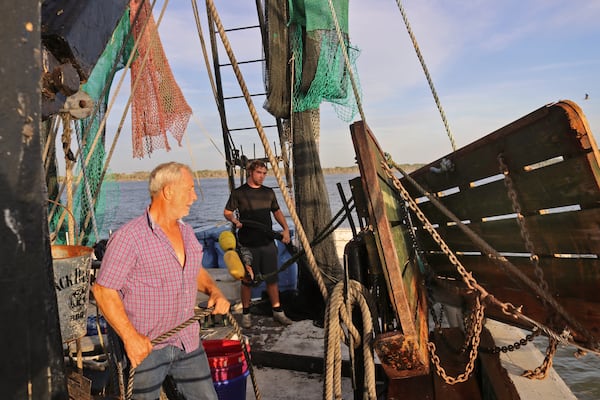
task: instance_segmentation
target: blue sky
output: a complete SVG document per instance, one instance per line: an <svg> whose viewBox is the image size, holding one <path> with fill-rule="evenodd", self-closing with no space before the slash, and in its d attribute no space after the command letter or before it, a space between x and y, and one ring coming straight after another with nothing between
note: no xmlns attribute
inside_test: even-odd
<svg viewBox="0 0 600 400"><path fill-rule="evenodd" d="M403 1L404 7L459 148L549 103L564 99L575 101L583 109L598 143L600 127L600 0L521 0L517 1L467 0ZM361 50L357 65L366 120L383 148L399 163L427 163L445 155L453 150L395 0L354 0L349 5L350 41ZM220 121L208 79L190 2L178 0L169 2L159 29L164 48L176 78L193 112L182 147L170 136L171 151L157 150L150 158L136 159L132 158L129 115L109 168L115 172L148 171L161 162L176 160L188 163L195 169L224 169ZM322 103L321 108L321 163L325 167L354 165L354 155L348 123L338 118L330 103ZM226 29L256 24L254 0L214 0ZM256 30L228 35L238 61L260 58L260 48ZM257 133L237 133L234 138L247 155L264 156ZM251 126L251 120L247 110L240 101L239 106L229 105L228 116L230 128ZM121 116L129 92L126 87L117 98L107 126L109 144ZM261 68L243 67L242 73L252 93L263 92ZM231 74L224 74L225 95L239 95L237 83ZM262 108L262 98L255 101L264 125L272 124L273 119ZM208 42L205 2L198 1L205 37ZM163 3L158 1L153 14L157 20ZM127 76L124 86L130 86Z"/></svg>

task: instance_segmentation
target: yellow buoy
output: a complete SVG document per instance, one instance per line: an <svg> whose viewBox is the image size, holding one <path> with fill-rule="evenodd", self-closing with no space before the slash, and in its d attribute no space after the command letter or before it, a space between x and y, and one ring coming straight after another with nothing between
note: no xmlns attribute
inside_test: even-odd
<svg viewBox="0 0 600 400"><path fill-rule="evenodd" d="M245 268L236 250L227 250L224 254L223 258L229 272L234 278L240 280L244 278L245 274Z"/></svg>
<svg viewBox="0 0 600 400"><path fill-rule="evenodd" d="M234 234L230 231L224 231L220 233L218 240L220 246L225 252L236 248L236 239Z"/></svg>

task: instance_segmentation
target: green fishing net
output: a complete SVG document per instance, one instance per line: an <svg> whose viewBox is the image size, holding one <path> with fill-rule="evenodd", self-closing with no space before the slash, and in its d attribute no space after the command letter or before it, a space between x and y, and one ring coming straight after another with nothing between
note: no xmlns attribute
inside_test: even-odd
<svg viewBox="0 0 600 400"><path fill-rule="evenodd" d="M317 109L322 101L327 101L332 103L337 114L343 121L351 121L358 109L357 102L354 95L341 44L336 30L335 21L328 2L323 0L290 0L290 39L294 62L294 82L293 105L294 112L300 112L312 109ZM338 24L342 33L343 44L346 49L355 80L359 79L356 69L356 60L360 51L350 43L348 32L348 0L334 0L333 3ZM356 82L358 89L360 97L360 84Z"/></svg>
<svg viewBox="0 0 600 400"><path fill-rule="evenodd" d="M107 233L102 230L105 221L110 213L114 213L116 209L112 207L107 209L106 198L107 190L111 193L110 199L112 205L118 204L118 182L111 181L107 176L102 176L106 157L105 140L105 132L101 132L98 141L96 137L108 105L109 90L105 89L110 87L114 78L116 71L123 68L130 54L133 44L129 33L130 29L129 15L127 11L120 21L86 83L81 88L97 103L96 112L85 119L76 122L77 136L82 139L80 145L83 152L83 160L89 159L82 171L81 162L78 163L77 175L81 174L82 178L77 188L74 203L73 211L80 219L80 230L83 234L81 245L90 245L101 239Z"/></svg>

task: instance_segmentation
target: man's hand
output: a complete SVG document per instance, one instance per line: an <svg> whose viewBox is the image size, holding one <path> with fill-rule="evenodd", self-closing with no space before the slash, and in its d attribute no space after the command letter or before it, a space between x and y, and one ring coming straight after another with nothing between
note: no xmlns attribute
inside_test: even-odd
<svg viewBox="0 0 600 400"><path fill-rule="evenodd" d="M246 275L244 279L242 280L248 283L254 281L254 273L252 267L249 265L245 265Z"/></svg>
<svg viewBox="0 0 600 400"><path fill-rule="evenodd" d="M207 308L214 307L213 314L226 314L229 310L230 304L208 272L203 268L201 268L197 277L198 290L208 295L209 297L207 305Z"/></svg>
<svg viewBox="0 0 600 400"><path fill-rule="evenodd" d="M118 293L115 289L108 288L101 285L96 282L91 289L97 304L107 321L121 338L125 346L125 350L133 368L136 368L148 355L152 350L153 347L149 338L139 333L132 324L127 315L121 299Z"/></svg>
<svg viewBox="0 0 600 400"><path fill-rule="evenodd" d="M225 314L229 312L230 307L230 303L220 290L217 290L210 293L209 298L207 305L209 308L214 306L213 314Z"/></svg>
<svg viewBox="0 0 600 400"><path fill-rule="evenodd" d="M133 368L136 368L151 352L153 347L149 338L143 335L137 333L123 340L125 350Z"/></svg>
<svg viewBox="0 0 600 400"><path fill-rule="evenodd" d="M288 229L284 230L283 229L282 236L281 242L285 244L289 244L290 242L290 233Z"/></svg>

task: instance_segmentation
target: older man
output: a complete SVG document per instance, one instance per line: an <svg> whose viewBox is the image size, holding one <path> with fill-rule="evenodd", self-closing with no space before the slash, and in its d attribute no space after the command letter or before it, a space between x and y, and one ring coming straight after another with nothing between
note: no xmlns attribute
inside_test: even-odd
<svg viewBox="0 0 600 400"><path fill-rule="evenodd" d="M197 290L209 294L208 307L215 307L214 313L224 314L228 312L230 305L206 270L201 267L202 249L191 227L180 220L188 214L191 206L197 200L192 172L185 164L173 162L160 165L153 170L149 179L150 205L142 215L126 224L113 234L109 241L96 282L92 288L93 295L107 321L122 340L125 351L132 367L136 369L133 392L134 399L158 399L163 381L168 374L172 377L178 391L188 399L217 399L206 355L200 343L199 324L192 324L173 335L163 342L153 346L151 340L179 325L194 315Z"/></svg>

